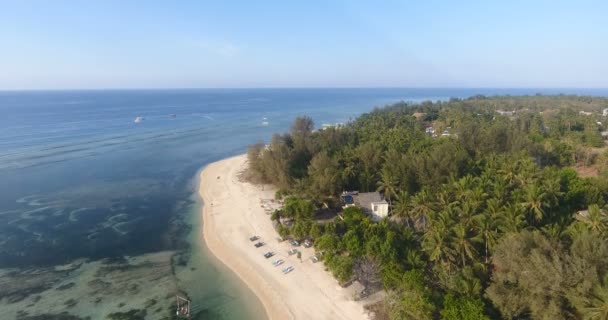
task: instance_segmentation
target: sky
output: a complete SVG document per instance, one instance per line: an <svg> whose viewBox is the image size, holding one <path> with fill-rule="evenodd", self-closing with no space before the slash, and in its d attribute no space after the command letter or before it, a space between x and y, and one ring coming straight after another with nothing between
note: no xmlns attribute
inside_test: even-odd
<svg viewBox="0 0 608 320"><path fill-rule="evenodd" d="M381 87L608 88L608 1L518 1L347 1L271 1L134 1L130 0L78 1L0 1L0 90L45 89L307 87Z"/></svg>

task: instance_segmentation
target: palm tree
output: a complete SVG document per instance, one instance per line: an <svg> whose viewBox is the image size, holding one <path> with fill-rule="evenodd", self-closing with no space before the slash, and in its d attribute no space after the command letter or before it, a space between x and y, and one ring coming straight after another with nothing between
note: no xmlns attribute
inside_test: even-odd
<svg viewBox="0 0 608 320"><path fill-rule="evenodd" d="M513 205L509 204L504 209L503 214L499 216L499 223L498 228L503 232L518 232L522 230L525 226L525 217L520 206Z"/></svg>
<svg viewBox="0 0 608 320"><path fill-rule="evenodd" d="M453 193L449 188L444 185L441 189L436 195L437 200L436 202L437 206L440 210L442 209L444 210L455 205L457 205L461 202L453 199Z"/></svg>
<svg viewBox="0 0 608 320"><path fill-rule="evenodd" d="M498 212L495 211L494 203L490 204L490 201L488 201L488 208L485 213L475 216L474 221L474 226L480 236L481 235L483 239L485 255L485 263L488 264L489 262L489 252L494 246L497 242L499 237L497 222Z"/></svg>
<svg viewBox="0 0 608 320"><path fill-rule="evenodd" d="M441 228L436 228L427 231L424 235L422 244L423 248L429 256L429 260L439 262L449 268L449 265L455 260L456 254L452 248L448 244L449 238L445 229Z"/></svg>
<svg viewBox="0 0 608 320"><path fill-rule="evenodd" d="M458 217L457 221L467 227L469 227L472 223L474 219L478 214L476 212L475 208L472 206L470 201L464 201L460 206L456 207L454 207L454 212L456 213L455 217Z"/></svg>
<svg viewBox="0 0 608 320"><path fill-rule="evenodd" d="M346 186L349 186L352 181L352 179L356 177L356 173L357 171L355 163L351 161L347 161L342 172L342 180Z"/></svg>
<svg viewBox="0 0 608 320"><path fill-rule="evenodd" d="M502 203L509 200L509 196L510 192L509 191L508 186L505 182L501 181L496 181L496 182L493 186L492 184L492 189L493 197L500 201Z"/></svg>
<svg viewBox="0 0 608 320"><path fill-rule="evenodd" d="M520 186L527 186L532 184L533 179L535 176L537 171L537 167L535 163L528 158L524 158L516 162L516 172L515 176L516 180Z"/></svg>
<svg viewBox="0 0 608 320"><path fill-rule="evenodd" d="M433 212L432 201L431 196L427 189L424 189L414 195L411 199L411 212L413 220L417 223L421 221L426 225L427 218L430 213Z"/></svg>
<svg viewBox="0 0 608 320"><path fill-rule="evenodd" d="M483 189L483 188L479 185L470 190L468 197L469 202L470 201L472 206L476 209L482 206L488 195L487 194Z"/></svg>
<svg viewBox="0 0 608 320"><path fill-rule="evenodd" d="M393 214L399 217L404 217L409 228L410 225L409 222L410 216L409 211L410 213L410 198L409 194L405 191L400 191L396 196L396 200L392 209Z"/></svg>
<svg viewBox="0 0 608 320"><path fill-rule="evenodd" d="M457 253L460 258L462 263L462 267L465 267L467 258L473 260L477 253L474 244L479 241L479 238L472 235L470 231L467 227L460 223L458 223L452 228L453 234L451 237L450 241L454 251Z"/></svg>
<svg viewBox="0 0 608 320"><path fill-rule="evenodd" d="M502 166L499 167L502 168L498 170L498 172L501 176L502 181L508 186L511 186L515 184L516 180L516 170L514 167L513 163L509 162L505 162Z"/></svg>
<svg viewBox="0 0 608 320"><path fill-rule="evenodd" d="M605 286L596 285L593 289L591 298L588 300L588 304L584 307L582 311L583 315L583 319L588 320L608 320L608 288Z"/></svg>
<svg viewBox="0 0 608 320"><path fill-rule="evenodd" d="M529 184L524 190L523 200L521 203L522 206L527 213L529 217L532 222L536 223L540 222L543 218L545 214L545 209L547 205L547 194L540 188L535 184Z"/></svg>
<svg viewBox="0 0 608 320"><path fill-rule="evenodd" d="M598 205L594 204L589 206L588 210L586 215L581 215L581 220L588 226L589 230L602 234L606 231L607 223L608 225L608 220L601 210Z"/></svg>
<svg viewBox="0 0 608 320"><path fill-rule="evenodd" d="M360 180L361 186L365 192L369 191L370 189L370 184L372 181L374 177L374 175L366 169L362 171L360 175Z"/></svg>
<svg viewBox="0 0 608 320"><path fill-rule="evenodd" d="M387 200L390 208L391 204L391 198L396 192L397 185L398 183L396 178L392 175L386 169L382 169L380 177L380 181L377 182L378 186L377 191L384 193L384 196Z"/></svg>
<svg viewBox="0 0 608 320"><path fill-rule="evenodd" d="M474 182L474 178L472 177L473 176L467 175L457 181L457 182L453 183L454 189L454 194L456 195L456 199L460 201L464 201L468 196Z"/></svg>

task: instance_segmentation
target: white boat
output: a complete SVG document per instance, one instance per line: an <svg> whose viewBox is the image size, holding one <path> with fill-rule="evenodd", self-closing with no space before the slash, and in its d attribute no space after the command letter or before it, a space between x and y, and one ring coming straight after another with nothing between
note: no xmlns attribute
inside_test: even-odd
<svg viewBox="0 0 608 320"><path fill-rule="evenodd" d="M135 118L134 123L140 123L144 121L146 119L144 118L139 116Z"/></svg>

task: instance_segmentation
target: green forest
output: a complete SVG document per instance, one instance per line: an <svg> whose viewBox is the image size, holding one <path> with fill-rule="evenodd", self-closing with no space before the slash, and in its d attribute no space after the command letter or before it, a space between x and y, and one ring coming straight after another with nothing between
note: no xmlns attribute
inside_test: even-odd
<svg viewBox="0 0 608 320"><path fill-rule="evenodd" d="M374 309L378 319L608 319L608 245L607 241L608 155L603 133L608 123L603 111L608 105L608 98L536 95L532 96L475 97L434 102L410 103L403 102L373 110L345 124L316 130L311 118L304 116L296 118L288 133L274 135L268 144L260 143L250 146L248 152L248 178L253 182L275 185L279 190L276 196L284 201L284 207L271 216L281 236L299 239L310 238L327 268L342 285L358 279L371 293L383 290L387 295ZM389 204L390 215L376 223L358 207L341 208L340 197L343 191L380 192Z"/></svg>

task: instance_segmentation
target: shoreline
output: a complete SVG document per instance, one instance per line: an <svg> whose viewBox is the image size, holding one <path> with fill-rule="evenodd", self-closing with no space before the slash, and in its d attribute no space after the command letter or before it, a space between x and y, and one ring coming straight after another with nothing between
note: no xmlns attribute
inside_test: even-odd
<svg viewBox="0 0 608 320"><path fill-rule="evenodd" d="M340 287L336 280L326 271L322 262L314 264L309 259L314 253L314 249L299 247L302 254L302 260L286 254L290 247L286 242L280 243L275 238L279 236L274 229L268 215L261 206L261 200L274 198L275 188L262 188L239 180L239 175L246 166L246 155L240 155L209 164L199 174L199 185L198 194L203 199L202 213L203 235L201 241L218 260L236 274L258 298L264 307L268 319L369 319L361 303L353 301L351 290ZM275 259L285 259L285 266L292 266L296 269L288 274L282 274L279 267L274 267L271 262ZM255 248L248 238L254 234L260 236L260 240L267 244L261 248ZM276 256L267 260L261 255L268 251L276 252Z"/></svg>

